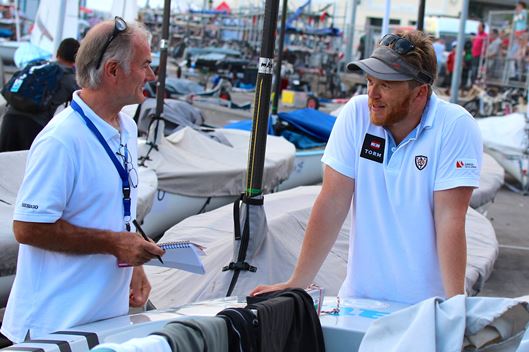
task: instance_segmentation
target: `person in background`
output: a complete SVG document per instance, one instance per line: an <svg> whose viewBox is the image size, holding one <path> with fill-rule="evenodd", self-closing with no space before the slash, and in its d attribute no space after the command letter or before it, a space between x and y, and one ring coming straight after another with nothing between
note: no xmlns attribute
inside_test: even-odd
<svg viewBox="0 0 529 352"><path fill-rule="evenodd" d="M443 76L443 78L446 74L446 67L445 56L444 54L446 49L445 42L442 38L438 38L433 42L433 46L435 53L437 61L437 70L438 68L437 75L438 77Z"/></svg>
<svg viewBox="0 0 529 352"><path fill-rule="evenodd" d="M484 49L484 44L487 39L487 33L485 33L485 25L482 21L478 26L478 32L472 41L472 50L471 48L472 59L470 75L471 83L473 85L478 77L479 72L479 68L481 56Z"/></svg>
<svg viewBox="0 0 529 352"><path fill-rule="evenodd" d="M447 57L446 66L446 70L447 74L445 80L445 86L448 87L447 90L447 94L450 95L450 91L452 79L453 74L454 70L456 54L457 45L457 41L453 41L451 45L451 50L448 55ZM462 82L460 82L460 87L462 84Z"/></svg>
<svg viewBox="0 0 529 352"><path fill-rule="evenodd" d="M335 241L349 211L352 219L349 248L347 275L339 293L339 297L349 297L387 300L413 304L433 296L448 297L464 293L466 261L465 219L473 188L478 187L483 148L479 130L472 116L461 106L438 99L432 91L432 85L437 71L435 55L430 38L419 30L403 34L384 36L370 58L347 64L348 70L361 70L367 75L368 95L354 96L341 111L334 126L322 160L325 165L323 183L311 213L299 257L293 273L286 282L256 287L250 294L254 295L292 287L307 287L313 280Z"/></svg>
<svg viewBox="0 0 529 352"><path fill-rule="evenodd" d="M464 45L463 52L462 68L461 79L461 83L460 88L463 93L467 91L471 88L472 82L469 83L469 80L473 62L472 49L472 40L466 40Z"/></svg>
<svg viewBox="0 0 529 352"><path fill-rule="evenodd" d="M485 55L487 71L487 76L493 79L497 79L501 78L501 69L499 61L501 58L501 50L502 40L500 37L499 32L497 28L493 28L490 32L489 39L489 43L487 47Z"/></svg>
<svg viewBox="0 0 529 352"><path fill-rule="evenodd" d="M63 72L59 84L59 88L54 94L49 106L45 111L38 113L32 113L21 111L9 105L3 117L0 129L0 152L10 151L25 150L29 149L33 141L38 134L51 119L56 111L58 107L69 102L72 98L72 94L78 87L75 80L75 69L74 67L76 54L79 48L79 42L73 38L66 38L59 45L56 55L56 61Z"/></svg>
<svg viewBox="0 0 529 352"><path fill-rule="evenodd" d="M513 28L515 36L517 37L522 34L527 32L528 28L528 16L526 8L526 3L520 0L515 7L515 13L513 19Z"/></svg>
<svg viewBox="0 0 529 352"><path fill-rule="evenodd" d="M156 244L133 233L130 224L135 217L137 198L137 128L132 118L120 112L123 106L144 102L143 89L146 82L155 79L150 65L151 57L148 32L134 23L129 25L118 16L114 21L102 22L91 29L83 40L76 59L77 81L82 90L74 92L70 106L55 116L36 138L29 151L26 171L15 205L13 226L15 237L20 244L16 276L4 315L1 331L10 341L17 342L38 338L48 333L99 320L126 314L130 306L141 307L146 303L151 287L141 265L164 252Z"/></svg>

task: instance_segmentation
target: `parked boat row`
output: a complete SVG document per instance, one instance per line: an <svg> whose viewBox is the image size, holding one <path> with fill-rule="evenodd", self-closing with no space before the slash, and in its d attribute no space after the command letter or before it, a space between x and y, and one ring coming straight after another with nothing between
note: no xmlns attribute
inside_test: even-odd
<svg viewBox="0 0 529 352"><path fill-rule="evenodd" d="M508 173L514 177L518 184L514 186L526 194L529 192L529 121L526 114L518 113L514 113L503 116L495 116L477 120L479 127L480 127L485 147L488 153L496 159Z"/></svg>

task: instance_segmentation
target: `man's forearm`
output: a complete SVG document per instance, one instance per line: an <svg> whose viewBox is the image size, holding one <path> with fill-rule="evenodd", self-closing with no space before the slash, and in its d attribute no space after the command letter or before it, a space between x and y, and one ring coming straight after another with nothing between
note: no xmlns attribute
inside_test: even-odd
<svg viewBox="0 0 529 352"><path fill-rule="evenodd" d="M443 284L447 298L460 294L465 294L465 282L466 260L467 257L465 231L463 230L450 233L438 234L439 238L438 243L438 252Z"/></svg>
<svg viewBox="0 0 529 352"><path fill-rule="evenodd" d="M52 251L74 254L93 254L97 253L114 254L115 244L115 236L120 234L114 232L75 226L63 220L59 220L54 223L32 223L28 222L14 221L13 227L16 239L21 243Z"/></svg>
<svg viewBox="0 0 529 352"><path fill-rule="evenodd" d="M63 220L50 224L35 223L15 221L14 226L15 238L21 243L51 251L82 255L85 254L107 254L114 255L120 263L126 263L133 266L140 265L157 256L163 255L164 251L152 241L147 241L139 236L129 232L117 232L79 227L71 224Z"/></svg>
<svg viewBox="0 0 529 352"><path fill-rule="evenodd" d="M468 206L473 189L469 187L460 187L458 188L435 192L434 197L434 210L437 250L441 273L446 296L451 297L455 295L465 293L465 281L466 261L467 257L465 225Z"/></svg>

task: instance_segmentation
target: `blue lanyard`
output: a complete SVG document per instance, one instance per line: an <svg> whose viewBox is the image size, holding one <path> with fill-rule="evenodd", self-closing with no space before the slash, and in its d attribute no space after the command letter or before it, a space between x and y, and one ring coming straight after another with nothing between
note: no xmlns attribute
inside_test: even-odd
<svg viewBox="0 0 529 352"><path fill-rule="evenodd" d="M97 128L89 118L85 114L83 110L75 100L72 100L70 105L84 120L87 126L94 134L104 148L117 170L122 181L123 202L124 210L124 219L127 231L130 231L131 209L130 187L128 171L119 161ZM128 156L126 148L124 157L125 161Z"/></svg>

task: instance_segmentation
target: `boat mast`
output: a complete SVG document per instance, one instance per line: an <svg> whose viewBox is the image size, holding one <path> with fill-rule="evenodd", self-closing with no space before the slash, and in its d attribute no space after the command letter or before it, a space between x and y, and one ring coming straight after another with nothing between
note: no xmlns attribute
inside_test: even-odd
<svg viewBox="0 0 529 352"><path fill-rule="evenodd" d="M52 45L53 45L52 54L54 56L62 40L63 35L64 23L63 21L59 21L56 30ZM66 0L60 0L59 11L58 16L57 18L61 19L65 19L66 17Z"/></svg>
<svg viewBox="0 0 529 352"><path fill-rule="evenodd" d="M267 0L265 4L261 48L258 66L258 73L256 83L256 88L254 104L252 134L250 144L248 163L247 183L245 193L248 198L262 194L262 185L268 125L269 106L271 91L271 87L274 64L273 63L274 53L275 35L277 27L277 23L279 0Z"/></svg>
<svg viewBox="0 0 529 352"><path fill-rule="evenodd" d="M266 0L265 6L260 57L259 56L254 105L252 131L250 141L247 174L247 183L245 193L234 205L234 256L232 261L221 270L226 271L233 271L226 296L231 296L242 271L254 272L258 269L246 261L247 258L253 258L256 250L263 242L266 235L266 216L263 206L262 186L265 156L268 125L268 119L273 69L274 46L279 4L279 0Z"/></svg>
<svg viewBox="0 0 529 352"><path fill-rule="evenodd" d="M154 132L154 144L158 139L158 134L164 131L158 131L163 112L164 106L165 91L166 71L169 39L169 26L170 14L171 0L164 0L164 5L162 29L160 44L160 53L157 82L156 85L156 107L155 112L156 126Z"/></svg>
<svg viewBox="0 0 529 352"><path fill-rule="evenodd" d="M281 92L281 73L282 63L283 51L286 29L286 20L288 8L287 7L287 0L283 0L280 35L278 49L278 57L276 65L275 74L275 81L274 94L272 104L272 116L277 116L278 112L278 106L279 96Z"/></svg>
<svg viewBox="0 0 529 352"><path fill-rule="evenodd" d="M353 45L355 28L356 14L357 4L357 0L352 1L351 18L350 23L348 27L348 32L346 44L345 55L345 65L353 60Z"/></svg>
<svg viewBox="0 0 529 352"><path fill-rule="evenodd" d="M17 42L20 41L21 34L20 27L19 7L19 1L17 0L15 0L15 5L14 3L15 9L14 7L15 15L15 24L16 36L16 40Z"/></svg>
<svg viewBox="0 0 529 352"><path fill-rule="evenodd" d="M417 30L422 31L424 31L424 25L425 5L425 0L419 0L419 6L417 24Z"/></svg>

